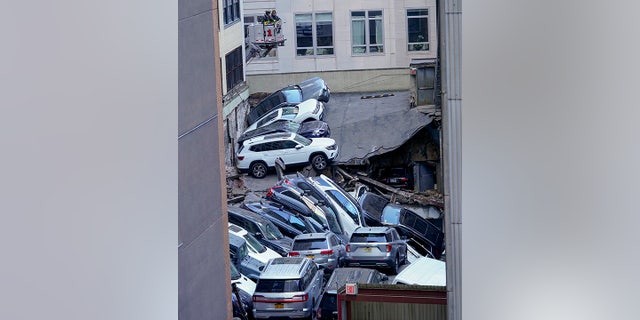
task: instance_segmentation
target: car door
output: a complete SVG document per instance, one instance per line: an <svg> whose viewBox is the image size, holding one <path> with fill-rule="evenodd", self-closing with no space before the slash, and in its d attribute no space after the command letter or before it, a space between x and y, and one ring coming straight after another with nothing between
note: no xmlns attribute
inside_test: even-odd
<svg viewBox="0 0 640 320"><path fill-rule="evenodd" d="M304 163L308 161L307 155L306 153L307 151L304 146L292 140L283 140L285 141L280 141L281 143L280 155L286 164L297 164Z"/></svg>

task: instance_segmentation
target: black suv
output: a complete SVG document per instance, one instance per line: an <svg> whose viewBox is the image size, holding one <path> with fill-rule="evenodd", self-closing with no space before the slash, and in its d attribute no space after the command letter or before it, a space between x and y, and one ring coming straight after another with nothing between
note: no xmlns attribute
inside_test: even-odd
<svg viewBox="0 0 640 320"><path fill-rule="evenodd" d="M368 192L360 197L358 201L363 209L365 218L368 224L374 225L375 221L383 225L393 225L401 236L409 238L406 240L410 244L423 255L427 255L436 259L440 259L444 246L444 234L437 224L441 224L441 219L426 219L417 213L399 205L390 202L384 197ZM440 210L434 207L433 210Z"/></svg>

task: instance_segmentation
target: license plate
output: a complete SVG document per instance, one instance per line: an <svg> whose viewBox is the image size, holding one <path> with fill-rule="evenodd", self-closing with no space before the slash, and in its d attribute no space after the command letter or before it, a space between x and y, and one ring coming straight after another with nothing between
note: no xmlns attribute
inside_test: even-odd
<svg viewBox="0 0 640 320"><path fill-rule="evenodd" d="M367 247L363 249L365 250L363 251L367 252L371 252L372 249L369 247Z"/></svg>
<svg viewBox="0 0 640 320"><path fill-rule="evenodd" d="M314 259L315 256L313 255L307 255L306 257L310 259Z"/></svg>
<svg viewBox="0 0 640 320"><path fill-rule="evenodd" d="M280 309L284 308L284 304L282 303L275 303L274 306L276 309Z"/></svg>

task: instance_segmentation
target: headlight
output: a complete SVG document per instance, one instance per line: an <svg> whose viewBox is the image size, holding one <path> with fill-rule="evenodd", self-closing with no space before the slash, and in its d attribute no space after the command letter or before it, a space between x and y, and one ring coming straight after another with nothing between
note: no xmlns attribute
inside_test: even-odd
<svg viewBox="0 0 640 320"><path fill-rule="evenodd" d="M328 150L335 150L337 146L338 145L334 144L325 148Z"/></svg>

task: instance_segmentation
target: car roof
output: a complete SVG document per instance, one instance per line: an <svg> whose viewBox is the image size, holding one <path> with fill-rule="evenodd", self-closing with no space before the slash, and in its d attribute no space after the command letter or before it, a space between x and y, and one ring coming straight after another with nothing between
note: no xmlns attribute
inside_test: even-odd
<svg viewBox="0 0 640 320"><path fill-rule="evenodd" d="M248 145L268 140L283 139L287 139L291 138L296 135L295 133L287 132L273 132L275 133L270 133L263 135L258 136L245 140L243 144Z"/></svg>
<svg viewBox="0 0 640 320"><path fill-rule="evenodd" d="M421 257L410 264L395 277L392 284L401 283L411 285L411 284L422 285L446 286L446 266L445 262L427 257Z"/></svg>
<svg viewBox="0 0 640 320"><path fill-rule="evenodd" d="M353 233L384 233L393 228L389 227L390 226L377 226L375 227L360 227L353 231Z"/></svg>
<svg viewBox="0 0 640 320"><path fill-rule="evenodd" d="M336 291L347 283L369 283L374 273L379 272L374 269L367 268L345 267L342 268L336 268L333 272L331 276L326 285L325 290L328 293L334 294L338 292Z"/></svg>
<svg viewBox="0 0 640 320"><path fill-rule="evenodd" d="M332 233L330 232L325 232L321 233L304 233L299 235L294 238L294 241L298 240L313 239L325 239Z"/></svg>
<svg viewBox="0 0 640 320"><path fill-rule="evenodd" d="M247 234L248 232L243 228L232 223L228 223L228 228L229 232L239 236L243 236Z"/></svg>
<svg viewBox="0 0 640 320"><path fill-rule="evenodd" d="M228 206L228 210L229 214L233 214L240 217L257 222L266 224L271 223L273 223L271 221L258 214L240 207L236 206Z"/></svg>
<svg viewBox="0 0 640 320"><path fill-rule="evenodd" d="M283 257L281 258L275 258L271 259L265 267L260 275L260 279L287 279L296 278L300 277L308 262L312 262L309 258L301 257Z"/></svg>

